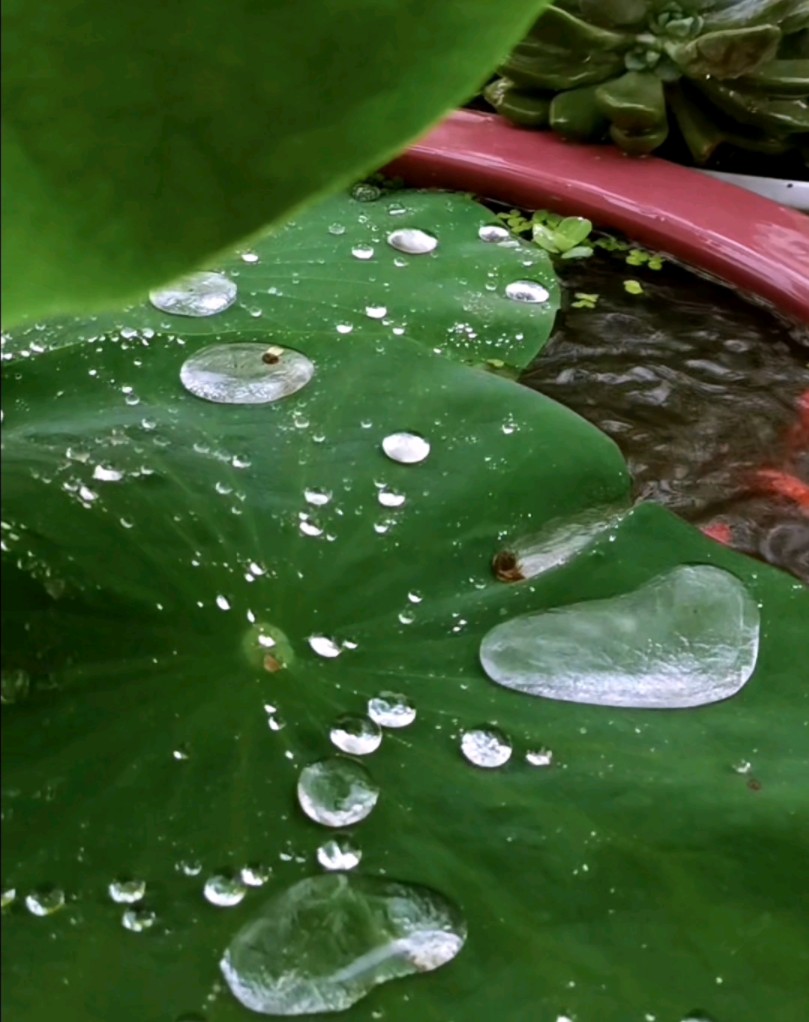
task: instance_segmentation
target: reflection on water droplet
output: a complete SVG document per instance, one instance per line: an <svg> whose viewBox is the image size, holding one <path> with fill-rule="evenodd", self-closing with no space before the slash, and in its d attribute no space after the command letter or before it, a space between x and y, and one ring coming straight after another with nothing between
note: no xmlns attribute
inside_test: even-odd
<svg viewBox="0 0 809 1022"><path fill-rule="evenodd" d="M240 878L242 883L250 887L259 887L264 885L272 876L272 871L271 867L260 864L250 864L243 867L240 872Z"/></svg>
<svg viewBox="0 0 809 1022"><path fill-rule="evenodd" d="M64 891L58 888L48 888L29 893L25 899L25 906L32 915L40 917L51 915L64 907L65 903L65 896Z"/></svg>
<svg viewBox="0 0 809 1022"><path fill-rule="evenodd" d="M526 762L530 765L540 767L551 766L553 759L553 754L552 750L545 748L528 751L525 756Z"/></svg>
<svg viewBox="0 0 809 1022"><path fill-rule="evenodd" d="M234 281L219 273L200 272L191 274L168 286L151 291L149 295L150 303L160 311L176 315L195 317L211 316L227 309L236 301L237 287Z"/></svg>
<svg viewBox="0 0 809 1022"><path fill-rule="evenodd" d="M328 491L317 490L313 489L304 489L304 497L307 502L314 506L325 506L332 500L332 493Z"/></svg>
<svg viewBox="0 0 809 1022"><path fill-rule="evenodd" d="M136 909L128 909L122 915L121 921L124 928L132 932L140 933L150 929L156 921L156 914L152 911L142 908Z"/></svg>
<svg viewBox="0 0 809 1022"><path fill-rule="evenodd" d="M319 846L316 853L318 862L323 869L329 871L346 871L355 868L362 859L362 851L349 835L338 835L329 839Z"/></svg>
<svg viewBox="0 0 809 1022"><path fill-rule="evenodd" d="M330 731L330 738L333 744L343 752L353 755L366 755L378 750L382 740L382 735L379 725L367 717L356 715L343 715L335 721Z"/></svg>
<svg viewBox="0 0 809 1022"><path fill-rule="evenodd" d="M408 432L398 432L386 436L382 442L382 448L387 457L394 461L404 464L414 464L424 461L430 453L430 444L425 438L417 434Z"/></svg>
<svg viewBox="0 0 809 1022"><path fill-rule="evenodd" d="M298 802L306 815L316 822L328 827L345 827L359 822L367 817L375 806L379 796L379 789L364 766L352 760L341 757L331 757L304 767L300 774L297 787Z"/></svg>
<svg viewBox="0 0 809 1022"><path fill-rule="evenodd" d="M133 904L143 899L146 892L146 885L145 881L136 879L126 880L116 879L108 885L108 892L110 897L114 902L122 904Z"/></svg>
<svg viewBox="0 0 809 1022"><path fill-rule="evenodd" d="M509 230L502 226L493 224L489 225L481 226L477 234L481 240L491 243L497 243L509 240L511 236Z"/></svg>
<svg viewBox="0 0 809 1022"><path fill-rule="evenodd" d="M30 689L30 675L24 669L4 669L0 674L0 700L4 706L22 701L28 696Z"/></svg>
<svg viewBox="0 0 809 1022"><path fill-rule="evenodd" d="M205 899L210 903L218 907L231 907L240 903L245 896L246 888L241 878L220 874L216 874L206 880L203 890Z"/></svg>
<svg viewBox="0 0 809 1022"><path fill-rule="evenodd" d="M378 501L382 506L391 508L404 506L406 499L405 495L386 488L379 491L378 496Z"/></svg>
<svg viewBox="0 0 809 1022"><path fill-rule="evenodd" d="M314 374L314 365L306 356L297 351L276 346L271 351L278 353L275 361L264 361L268 351L267 346L259 343L230 343L202 348L184 362L180 372L181 382L190 393L199 398L217 403L238 404L261 404L273 402L297 392L311 380Z"/></svg>
<svg viewBox="0 0 809 1022"><path fill-rule="evenodd" d="M106 482L116 482L122 480L124 476L123 472L108 466L96 465L93 472L93 479Z"/></svg>
<svg viewBox="0 0 809 1022"><path fill-rule="evenodd" d="M384 306L366 306L365 311L366 316L373 319L383 319L387 314L387 308Z"/></svg>
<svg viewBox="0 0 809 1022"><path fill-rule="evenodd" d="M439 968L460 953L466 937L466 925L458 909L438 892L418 885L343 873L329 873L304 880L274 895L263 907L260 913L235 935L221 962L221 970L234 996L245 1007L259 1013L284 1016L343 1011L358 1002L377 985L393 979Z"/></svg>
<svg viewBox="0 0 809 1022"><path fill-rule="evenodd" d="M406 254L413 255L427 254L435 250L438 244L438 240L435 236L417 228L401 228L390 233L387 238L388 244L393 248Z"/></svg>
<svg viewBox="0 0 809 1022"><path fill-rule="evenodd" d="M370 260L374 255L374 250L373 246L365 245L358 245L353 247L351 251L353 257L360 260Z"/></svg>
<svg viewBox="0 0 809 1022"><path fill-rule="evenodd" d="M364 202L370 202L379 199L382 193L381 189L375 185L367 183L357 183L351 190L351 196L355 201Z"/></svg>
<svg viewBox="0 0 809 1022"><path fill-rule="evenodd" d="M505 293L508 298L518 302L531 303L539 303L546 302L550 296L548 290L536 282L525 280L520 280L508 284L505 289Z"/></svg>
<svg viewBox="0 0 809 1022"><path fill-rule="evenodd" d="M737 577L718 568L702 565L675 568L634 591L615 597L576 604L541 613L524 615L498 625L484 637L480 653L482 666L493 682L536 696L597 705L643 708L677 708L705 705L734 696L751 677L757 658L760 626L758 606Z"/></svg>
<svg viewBox="0 0 809 1022"><path fill-rule="evenodd" d="M401 728L411 725L418 715L415 706L405 694L388 691L384 691L368 700L368 716L383 728Z"/></svg>
<svg viewBox="0 0 809 1022"><path fill-rule="evenodd" d="M467 760L477 766L487 768L496 768L502 766L512 757L512 746L506 735L499 728L488 726L464 731L461 738L461 751Z"/></svg>
<svg viewBox="0 0 809 1022"><path fill-rule="evenodd" d="M328 658L334 658L340 655L342 648L333 640L325 636L310 636L307 640L312 650L320 656Z"/></svg>

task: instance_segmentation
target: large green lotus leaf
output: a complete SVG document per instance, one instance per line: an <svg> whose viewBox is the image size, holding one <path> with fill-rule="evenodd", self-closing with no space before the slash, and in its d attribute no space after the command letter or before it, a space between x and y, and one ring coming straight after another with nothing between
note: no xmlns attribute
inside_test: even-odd
<svg viewBox="0 0 809 1022"><path fill-rule="evenodd" d="M525 31L544 5L543 0L504 0L493 19L489 0L437 5L429 0L344 0L326 5L320 0L232 0L222 3L177 0L168 8L155 0L134 4L110 4L101 0L46 0L34 6L24 0L10 0L3 6L3 240L11 257L3 263L4 323L58 313L107 307L190 269L325 190L332 190L380 164L477 89L481 77Z"/></svg>
<svg viewBox="0 0 809 1022"><path fill-rule="evenodd" d="M234 934L272 892L316 872L314 849L329 834L301 814L293 795L300 767L328 753L330 723L384 689L405 691L419 709L412 727L389 735L367 764L382 792L377 809L354 831L364 853L361 871L432 886L462 907L471 935L458 960L433 974L380 987L343 1017L358 1022L379 1013L391 1022L511 1019L681 1019L698 1009L721 1021L758 1022L776 1005L783 1022L802 1022L809 936L797 881L805 858L807 591L785 575L727 551L657 507L639 507L571 563L520 584L499 583L490 570L493 553L548 523L626 504L628 475L612 442L558 404L490 374L458 366L379 325L347 336L322 329L271 338L306 351L317 371L304 390L272 405L247 407L203 402L184 392L177 377L183 360L215 338L181 331L144 338L134 313L125 332L49 349L49 338L7 366L4 399L4 540L11 569L5 581L4 667L31 675L29 696L3 709L4 886L19 891L5 918L4 998L14 1019L141 1022L199 1013L209 1022L237 1022L251 1017L218 983L217 961ZM624 593L675 565L711 563L737 574L762 607L762 647L757 671L738 698L689 712L620 710L535 699L492 685L478 666L482 635L511 615ZM272 880L232 909L214 908L201 894L206 876L251 862L273 866ZM459 755L460 730L486 722L501 726L516 744L513 760L500 771L475 769ZM145 879L157 923L145 933L128 932L105 887L121 873ZM422 464L398 465L380 453L381 438L403 428L421 433L433 447ZM47 883L63 887L69 903L50 917L36 918L20 904L25 893ZM283 670L265 671L258 629L273 629ZM314 634L353 644L331 660L317 656L306 640ZM553 767L530 767L522 755L540 744L554 749ZM379 505L380 484L407 497L399 509ZM268 728L267 703L287 722L281 731ZM256 326L227 340L269 340ZM325 506L306 502L309 489L333 495ZM324 532L320 537L301 533L301 513ZM187 877L180 864L199 860L203 872Z"/></svg>
<svg viewBox="0 0 809 1022"><path fill-rule="evenodd" d="M513 237L504 244L481 240L478 231L489 226L504 231L486 209L465 196L404 190L383 196L375 186L359 186L358 193L381 196L374 201L359 201L345 194L327 200L277 231L256 240L245 253L224 259L217 268L239 285L236 303L219 315L198 318L170 316L147 303L92 318L63 320L46 334L49 346L75 343L107 330L126 330L134 321L141 330L174 331L182 327L183 336L262 329L274 336L307 337L314 331L325 331L337 338L342 331L378 337L381 315L383 332L418 340L429 348L474 364L494 359L522 369L530 363L548 340L559 301L559 290L548 254ZM438 239L434 252L409 255L389 245L388 237L414 228ZM42 324L17 330L8 339L8 353L40 347L44 341ZM507 285L525 279L543 286L548 298L537 303L508 300Z"/></svg>

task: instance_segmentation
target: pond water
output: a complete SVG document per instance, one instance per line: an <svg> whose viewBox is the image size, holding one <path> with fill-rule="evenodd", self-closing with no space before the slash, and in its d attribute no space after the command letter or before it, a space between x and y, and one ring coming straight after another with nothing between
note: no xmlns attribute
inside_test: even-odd
<svg viewBox="0 0 809 1022"><path fill-rule="evenodd" d="M732 290L666 261L661 271L625 264L625 254L596 250L591 259L558 262L566 297L549 345L523 375L520 381L578 412L615 440L628 460L637 499L662 503L722 542L809 581L809 330L782 322L770 310L750 303ZM574 308L577 293L598 296L593 308ZM625 280L639 281L642 293L629 293Z"/></svg>

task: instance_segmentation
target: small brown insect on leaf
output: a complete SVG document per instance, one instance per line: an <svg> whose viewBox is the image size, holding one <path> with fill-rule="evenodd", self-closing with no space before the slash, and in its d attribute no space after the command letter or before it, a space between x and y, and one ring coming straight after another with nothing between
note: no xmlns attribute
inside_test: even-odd
<svg viewBox="0 0 809 1022"><path fill-rule="evenodd" d="M270 365L277 364L280 360L280 356L273 351L272 349L268 349L261 357L263 363Z"/></svg>
<svg viewBox="0 0 809 1022"><path fill-rule="evenodd" d="M283 665L276 657L269 653L264 656L263 664L264 668L267 672L274 673L282 669Z"/></svg>
<svg viewBox="0 0 809 1022"><path fill-rule="evenodd" d="M750 790L757 791L761 790L762 785L760 781L755 778L750 778L747 783L747 786Z"/></svg>
<svg viewBox="0 0 809 1022"><path fill-rule="evenodd" d="M498 553L493 560L492 565L495 576L501 581L511 583L521 581L525 578L520 568L517 557L512 551L505 550Z"/></svg>

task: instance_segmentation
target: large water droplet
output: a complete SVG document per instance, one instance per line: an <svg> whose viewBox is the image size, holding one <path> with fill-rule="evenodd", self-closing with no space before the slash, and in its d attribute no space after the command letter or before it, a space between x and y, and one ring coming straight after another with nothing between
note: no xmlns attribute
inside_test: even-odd
<svg viewBox="0 0 809 1022"><path fill-rule="evenodd" d="M140 933L150 929L156 921L156 915L153 911L143 908L137 908L124 911L121 921L124 928L132 932Z"/></svg>
<svg viewBox="0 0 809 1022"><path fill-rule="evenodd" d="M477 234L481 240L491 243L498 243L509 240L511 236L510 231L502 226L493 224L481 226Z"/></svg>
<svg viewBox="0 0 809 1022"><path fill-rule="evenodd" d="M505 734L498 728L491 726L480 727L462 732L461 741L461 750L465 758L476 766L487 768L496 768L504 765L510 758L513 752L511 743Z"/></svg>
<svg viewBox="0 0 809 1022"><path fill-rule="evenodd" d="M466 937L466 925L458 909L442 895L426 887L379 878L339 873L308 878L275 895L256 917L237 933L222 959L221 970L233 994L243 1006L260 1013L285 1016L346 1010L366 995L377 985L399 977L430 971L444 965L460 952Z"/></svg>
<svg viewBox="0 0 809 1022"><path fill-rule="evenodd" d="M319 846L317 850L317 861L324 870L331 871L347 871L356 867L362 859L362 851L349 835L338 835L329 839Z"/></svg>
<svg viewBox="0 0 809 1022"><path fill-rule="evenodd" d="M438 240L435 236L417 228L401 228L390 233L387 238L388 244L393 248L406 254L413 255L427 254L435 250L438 244Z"/></svg>
<svg viewBox="0 0 809 1022"><path fill-rule="evenodd" d="M382 733L379 725L367 717L356 715L343 715L335 722L330 731L330 738L333 744L343 752L353 755L366 755L378 750L382 740Z"/></svg>
<svg viewBox="0 0 809 1022"><path fill-rule="evenodd" d="M314 376L314 365L306 356L295 350L274 346L269 349L261 343L233 343L205 347L186 360L180 371L181 382L193 396L217 403L238 404L260 404L272 402L288 396L302 389Z"/></svg>
<svg viewBox="0 0 809 1022"><path fill-rule="evenodd" d="M335 658L340 655L343 648L332 639L321 635L316 636L310 636L307 640L312 650L321 657L330 658Z"/></svg>
<svg viewBox="0 0 809 1022"><path fill-rule="evenodd" d="M209 903L218 907L233 907L242 901L246 892L246 888L240 877L229 876L222 874L215 874L206 880L203 890L204 896Z"/></svg>
<svg viewBox="0 0 809 1022"><path fill-rule="evenodd" d="M117 879L109 884L108 891L110 898L115 902L121 904L133 904L143 899L146 891L146 885L145 881L136 879L128 880Z"/></svg>
<svg viewBox="0 0 809 1022"><path fill-rule="evenodd" d="M237 294L237 286L235 282L222 274L210 272L197 272L184 277L170 285L151 291L149 297L152 305L162 312L189 317L202 317L214 315L227 309L235 302Z"/></svg>
<svg viewBox="0 0 809 1022"><path fill-rule="evenodd" d="M394 461L404 464L414 464L424 461L430 453L430 444L425 438L417 434L408 432L398 432L386 436L382 442L382 448L387 457Z"/></svg>
<svg viewBox="0 0 809 1022"><path fill-rule="evenodd" d="M362 261L369 260L374 257L374 247L367 245L358 245L353 247L351 251L353 257Z"/></svg>
<svg viewBox="0 0 809 1022"><path fill-rule="evenodd" d="M64 907L65 903L65 896L64 891L58 888L48 888L29 893L25 899L25 906L31 914L40 917L51 915Z"/></svg>
<svg viewBox="0 0 809 1022"><path fill-rule="evenodd" d="M299 777L297 788L298 799L302 809L314 821L329 827L346 827L365 819L374 808L379 796L379 789L364 766L352 760L341 757L331 757L304 767Z"/></svg>
<svg viewBox="0 0 809 1022"><path fill-rule="evenodd" d="M483 638L480 661L489 677L500 685L533 695L588 704L642 708L674 708L704 705L728 698L740 690L753 673L758 651L760 621L756 603L736 576L711 566L686 566L673 569L630 593L518 617L495 627Z"/></svg>
<svg viewBox="0 0 809 1022"><path fill-rule="evenodd" d="M384 487L378 493L378 501L382 506L390 508L395 508L403 506L406 502L405 495Z"/></svg>
<svg viewBox="0 0 809 1022"><path fill-rule="evenodd" d="M505 289L505 293L508 298L518 302L531 303L542 303L547 301L550 296L548 290L538 283L533 281L523 280L518 280L507 285Z"/></svg>
<svg viewBox="0 0 809 1022"><path fill-rule="evenodd" d="M368 318L375 319L383 319L387 314L387 308L384 306L366 306L365 313Z"/></svg>
<svg viewBox="0 0 809 1022"><path fill-rule="evenodd" d="M416 707L405 694L385 691L368 700L368 714L371 719L381 726L387 728L400 728L408 726L413 723L417 715Z"/></svg>

